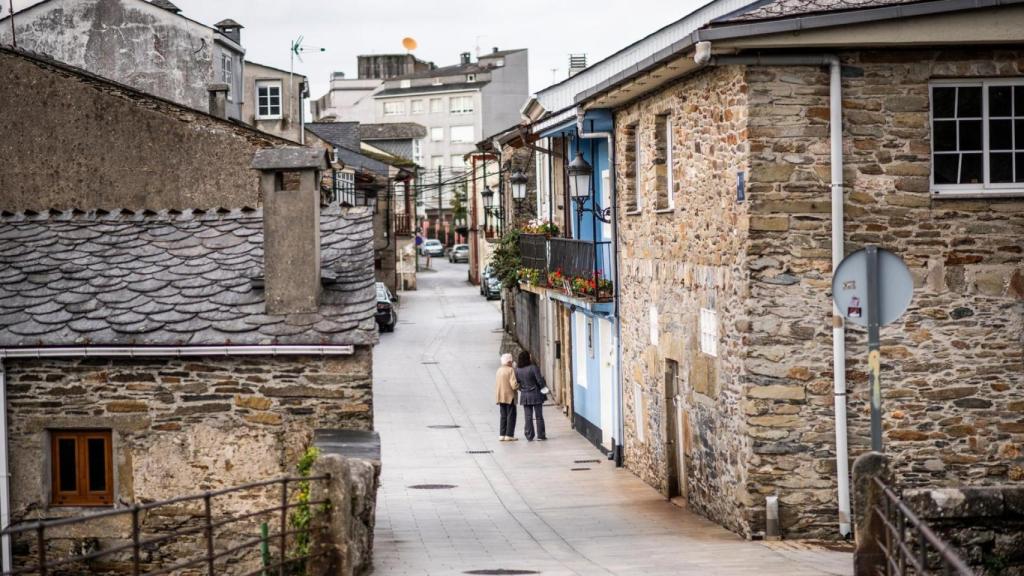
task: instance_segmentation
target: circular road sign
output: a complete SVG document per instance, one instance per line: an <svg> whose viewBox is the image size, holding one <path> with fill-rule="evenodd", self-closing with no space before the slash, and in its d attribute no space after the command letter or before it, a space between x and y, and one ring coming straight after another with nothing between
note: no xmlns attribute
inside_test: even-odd
<svg viewBox="0 0 1024 576"><path fill-rule="evenodd" d="M833 275L832 288L833 300L841 315L857 325L867 326L867 306L874 303L869 303L868 288L869 257L867 249L861 249L845 257ZM909 270L900 257L893 253L877 247L877 275L875 279L878 285L878 319L880 325L891 323L900 317L907 309L911 300L913 291L913 280Z"/></svg>

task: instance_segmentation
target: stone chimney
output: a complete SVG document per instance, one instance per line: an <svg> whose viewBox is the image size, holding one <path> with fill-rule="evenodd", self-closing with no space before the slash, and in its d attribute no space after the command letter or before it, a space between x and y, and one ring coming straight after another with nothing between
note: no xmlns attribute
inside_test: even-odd
<svg viewBox="0 0 1024 576"><path fill-rule="evenodd" d="M215 24L214 27L222 34L236 44L241 45L240 30L244 27L235 21L230 19L225 19Z"/></svg>
<svg viewBox="0 0 1024 576"><path fill-rule="evenodd" d="M469 52L463 52L460 56L460 63L463 65L470 64L471 62L471 53Z"/></svg>
<svg viewBox="0 0 1024 576"><path fill-rule="evenodd" d="M251 168L260 171L260 189L263 197L264 239L264 277L266 314L310 313L318 311L321 288L320 213L320 173L329 167L327 153L324 149L301 147L287 147L256 151Z"/></svg>
<svg viewBox="0 0 1024 576"><path fill-rule="evenodd" d="M209 105L209 113L214 116L224 119L228 119L227 110L227 98L230 88L229 84L223 83L212 83L208 85Z"/></svg>

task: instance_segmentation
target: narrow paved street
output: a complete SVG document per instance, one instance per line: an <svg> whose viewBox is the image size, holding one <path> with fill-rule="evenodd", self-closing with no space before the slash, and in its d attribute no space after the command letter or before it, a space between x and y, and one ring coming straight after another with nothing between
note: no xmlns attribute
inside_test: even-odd
<svg viewBox="0 0 1024 576"><path fill-rule="evenodd" d="M549 442L529 442L522 437L522 413L518 422L519 442L499 443L492 382L501 338L501 320L496 302L486 302L466 280L466 266L435 260L435 271L419 274L419 291L402 293L399 324L394 334L384 334L375 352L375 419L383 444L383 477L378 503L374 574L378 576L438 574L655 575L673 574L787 576L851 573L851 555L787 543L745 542L723 529L668 502L626 470L617 469L571 429L557 407L546 407ZM415 489L416 485L449 485L438 489Z"/></svg>

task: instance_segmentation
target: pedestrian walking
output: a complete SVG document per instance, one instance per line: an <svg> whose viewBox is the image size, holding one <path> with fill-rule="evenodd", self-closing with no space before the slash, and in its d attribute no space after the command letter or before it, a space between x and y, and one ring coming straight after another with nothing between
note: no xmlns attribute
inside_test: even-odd
<svg viewBox="0 0 1024 576"><path fill-rule="evenodd" d="M516 441L514 432L517 418L516 399L516 392L518 385L513 364L512 354L506 353L501 356L501 365L496 372L496 399L500 411L499 434L499 441Z"/></svg>
<svg viewBox="0 0 1024 576"><path fill-rule="evenodd" d="M538 367L533 364L529 351L520 352L515 370L515 375L520 391L520 402L523 406L525 422L524 427L524 434L528 441L533 441L535 436L539 440L546 440L545 425L542 412L542 406L546 399L547 388L546 383Z"/></svg>

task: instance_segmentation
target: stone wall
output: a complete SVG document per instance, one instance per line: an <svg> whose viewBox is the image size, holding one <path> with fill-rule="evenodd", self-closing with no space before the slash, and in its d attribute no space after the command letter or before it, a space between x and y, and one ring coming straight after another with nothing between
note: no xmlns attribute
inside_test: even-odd
<svg viewBox="0 0 1024 576"><path fill-rule="evenodd" d="M882 329L884 440L898 483L906 486L988 484L1024 480L1021 442L1024 436L1024 203L1018 198L958 200L930 196L929 80L934 78L1012 76L1024 75L1021 52L997 50L865 52L843 54L846 253L876 243L903 256L916 280L911 309L897 322ZM749 386L745 405L751 436L755 438L749 490L758 494L779 493L784 531L791 535L834 535L836 518L831 346L828 85L826 70L808 67L751 67L746 74L750 88L751 332L747 337ZM852 326L848 331L847 365L849 436L853 456L868 447L869 435L865 331Z"/></svg>
<svg viewBox="0 0 1024 576"><path fill-rule="evenodd" d="M641 176L645 189L642 212L620 216L622 352L626 466L668 496L682 491L692 508L743 535L752 532L743 513L750 500L745 491L750 444L740 406L745 351L740 332L746 325L747 205L736 202L736 174L747 171L746 110L747 89L742 68L727 67L706 71L616 112L617 188L619 215L626 212L633 190L631 168L634 158L628 136L638 121L645 160ZM654 211L657 186L665 185L664 150L658 150L654 133L657 114L672 115L674 136L673 163L675 209ZM701 308L716 310L719 334L717 357L700 352L699 321ZM670 457L680 441L685 455L683 491L669 484ZM667 360L675 363L679 396L674 406L666 387ZM637 410L644 437L641 443L637 427Z"/></svg>
<svg viewBox="0 0 1024 576"><path fill-rule="evenodd" d="M50 507L47 430L95 428L113 430L115 500L121 505L158 500L275 477L293 470L299 456L310 445L315 428L372 429L371 350L359 347L353 356L323 357L209 357L161 359L7 359L6 363L11 464L12 513L14 521L79 514L83 509Z"/></svg>
<svg viewBox="0 0 1024 576"><path fill-rule="evenodd" d="M287 141L104 81L7 50L0 50L0 69L4 69L4 81L0 85L0 153L5 165L0 172L0 208L8 211L80 208L136 208L167 209L259 206L258 174L248 167L257 149L285 145Z"/></svg>

